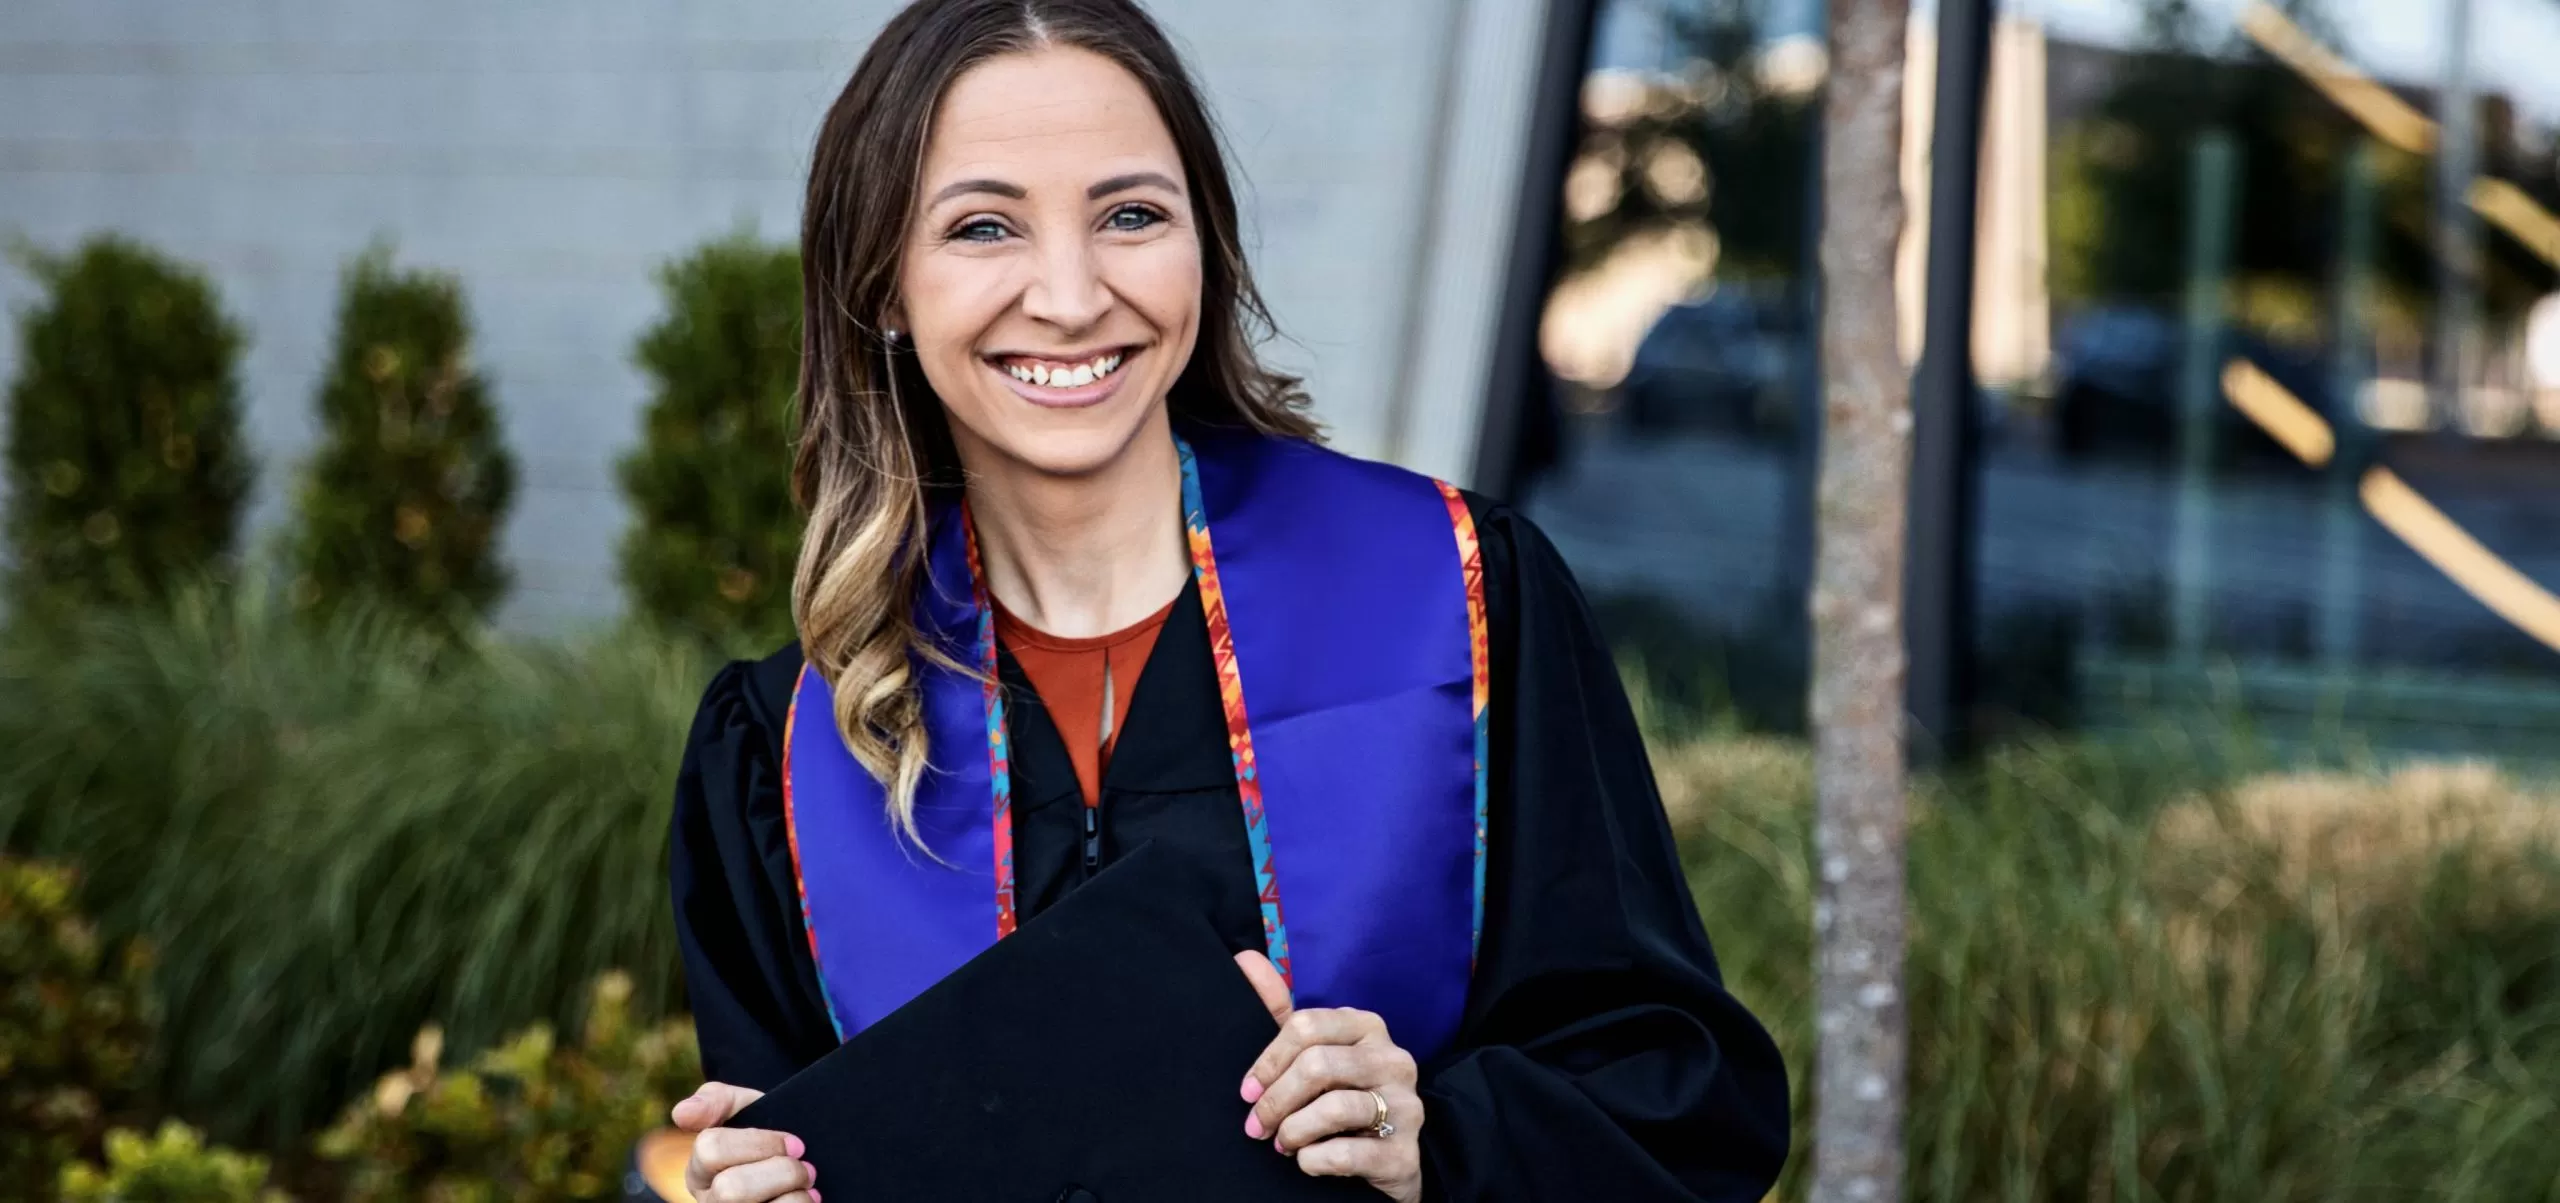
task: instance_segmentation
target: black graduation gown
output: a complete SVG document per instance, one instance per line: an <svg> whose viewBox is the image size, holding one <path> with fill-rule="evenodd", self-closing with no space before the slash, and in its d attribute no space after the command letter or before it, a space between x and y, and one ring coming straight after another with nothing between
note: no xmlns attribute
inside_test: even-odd
<svg viewBox="0 0 2560 1203"><path fill-rule="evenodd" d="M1451 1200L1759 1200L1777 1176L1787 1150L1789 1118L1785 1071L1766 1031L1723 987L1709 942L1684 881L1643 745L1610 656L1561 557L1532 525L1503 506L1469 496L1484 553L1493 678L1486 921L1476 974L1453 1046L1422 1068L1426 1197ZM709 684L683 757L674 812L670 868L679 940L705 1071L712 1079L765 1090L836 1046L801 920L779 789L782 725L801 660L796 644L763 661L732 663ZM1011 693L1018 908L1027 922L1125 849L1152 841L1202 859L1228 884L1212 918L1233 949L1261 948L1261 922L1202 610L1193 585L1176 605L1141 675L1090 821L1060 737L1010 656L999 667Z"/></svg>

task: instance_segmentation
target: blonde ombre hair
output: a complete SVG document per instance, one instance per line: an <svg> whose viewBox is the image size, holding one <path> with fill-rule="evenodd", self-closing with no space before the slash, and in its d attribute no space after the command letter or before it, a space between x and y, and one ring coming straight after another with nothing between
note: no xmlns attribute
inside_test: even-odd
<svg viewBox="0 0 2560 1203"><path fill-rule="evenodd" d="M1163 32L1133 0L918 0L895 16L870 47L823 121L814 150L803 221L804 338L793 490L808 517L793 586L793 608L806 659L834 689L835 723L852 755L885 787L894 826L915 841L914 795L929 766L918 670L934 663L974 672L918 628L915 602L926 581L927 520L933 504L957 497L961 477L945 414L916 362L880 325L893 303L932 116L951 83L973 66L1000 55L1068 45L1105 56L1129 71L1149 92L1182 157L1204 255L1197 349L1168 392L1176 419L1311 439L1319 435L1298 380L1263 366L1255 346L1272 328L1241 249L1234 195L1216 133L1195 86Z"/></svg>

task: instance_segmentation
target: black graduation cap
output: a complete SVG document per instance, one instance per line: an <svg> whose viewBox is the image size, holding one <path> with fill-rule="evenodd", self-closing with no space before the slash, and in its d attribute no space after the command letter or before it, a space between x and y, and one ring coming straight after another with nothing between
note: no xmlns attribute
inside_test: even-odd
<svg viewBox="0 0 2560 1203"><path fill-rule="evenodd" d="M1307 1176L1269 1144L1245 1136L1241 1077L1276 1034L1276 1026L1207 917L1213 882L1183 857L1141 846L979 956L743 1110L729 1125L783 1131L803 1139L821 1191L860 1203L1194 1203L1201 1200L1261 1203L1377 1198L1363 1182Z"/></svg>

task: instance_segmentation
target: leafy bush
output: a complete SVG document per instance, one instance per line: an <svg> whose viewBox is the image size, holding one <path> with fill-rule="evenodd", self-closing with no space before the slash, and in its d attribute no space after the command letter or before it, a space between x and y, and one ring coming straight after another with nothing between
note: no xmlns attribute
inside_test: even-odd
<svg viewBox="0 0 2560 1203"><path fill-rule="evenodd" d="M9 392L6 519L14 602L21 607L129 604L158 599L175 583L219 566L232 551L253 470L242 442L236 366L244 340L204 276L128 240L99 236L65 257L21 253L47 295L19 316L20 375Z"/></svg>
<svg viewBox="0 0 2560 1203"><path fill-rule="evenodd" d="M388 251L377 247L357 259L344 275L332 361L315 400L323 439L302 488L292 551L292 598L305 608L329 608L363 595L448 627L458 627L492 609L508 582L496 544L515 485L515 470L484 383L470 365L468 327L458 279L446 274L394 268Z"/></svg>
<svg viewBox="0 0 2560 1203"><path fill-rule="evenodd" d="M801 289L797 252L740 234L703 247L659 272L668 312L640 340L636 359L652 379L654 396L644 418L643 442L619 466L620 480L637 520L621 547L621 572L634 609L646 618L725 643L770 648L791 635L790 588L801 524L789 494L789 464L800 353Z"/></svg>
<svg viewBox="0 0 2560 1203"><path fill-rule="evenodd" d="M630 1015L632 980L615 972L598 980L578 1044L559 1048L548 1025L534 1025L480 1056L469 1071L449 1072L440 1069L442 1029L424 1028L413 1046L412 1064L381 1079L370 1097L355 1102L320 1142L322 1155L345 1164L348 1203L473 1203L511 1199L584 1200L619 1196L631 1150L700 1080L691 1026L681 1019L644 1029Z"/></svg>
<svg viewBox="0 0 2560 1203"><path fill-rule="evenodd" d="M479 1048L534 1020L574 1021L597 974L629 965L641 1014L670 1013L680 993L663 864L676 761L710 664L690 645L632 636L589 645L475 643L437 653L437 638L358 604L308 623L246 591L185 596L167 615L95 614L63 640L0 635L0 746L25 751L0 757L0 843L95 867L81 891L107 934L146 934L160 954L154 981L165 1012L157 1087L175 1112L209 1125L217 1138L288 1153L385 1070L404 1062L419 1026L440 1020L457 1049Z"/></svg>
<svg viewBox="0 0 2560 1203"><path fill-rule="evenodd" d="M96 1139L110 1118L132 1102L150 1046L151 1031L144 990L147 962L134 944L112 950L72 907L73 875L61 867L0 858L0 1183L40 1181Z"/></svg>
<svg viewBox="0 0 2560 1203"><path fill-rule="evenodd" d="M59 1178L63 1203L285 1203L286 1195L267 1186L268 1166L264 1158L205 1146L197 1132L174 1120L166 1122L154 1137L147 1138L136 1132L120 1129L106 1136L107 1163L102 1167L82 1162L64 1166Z"/></svg>

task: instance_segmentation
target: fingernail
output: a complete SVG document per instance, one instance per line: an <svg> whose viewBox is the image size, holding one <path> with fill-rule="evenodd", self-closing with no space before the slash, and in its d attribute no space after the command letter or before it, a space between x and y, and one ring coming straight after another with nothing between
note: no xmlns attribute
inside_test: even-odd
<svg viewBox="0 0 2560 1203"><path fill-rule="evenodd" d="M806 1151L804 1142L798 1137L786 1134L785 1138L787 1154L794 1159L799 1159L803 1157Z"/></svg>
<svg viewBox="0 0 2560 1203"><path fill-rule="evenodd" d="M1279 1139L1275 1139L1273 1145L1275 1152L1285 1156L1287 1155L1287 1151Z"/></svg>
<svg viewBox="0 0 2560 1203"><path fill-rule="evenodd" d="M804 1161L801 1164L809 1184L813 1186L815 1181L816 1171L814 1165Z"/></svg>
<svg viewBox="0 0 2560 1203"><path fill-rule="evenodd" d="M1256 1103L1265 1091L1265 1087L1253 1076L1249 1075L1243 1079L1240 1088L1240 1094L1243 1100L1249 1104Z"/></svg>
<svg viewBox="0 0 2560 1203"><path fill-rule="evenodd" d="M821 1194L813 1187L806 1191L812 1203L821 1203Z"/></svg>
<svg viewBox="0 0 2560 1203"><path fill-rule="evenodd" d="M1249 1138L1262 1139L1267 1135L1257 1114L1248 1114L1244 1124L1244 1129Z"/></svg>

